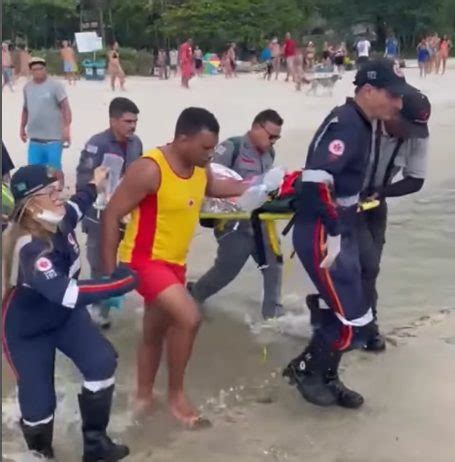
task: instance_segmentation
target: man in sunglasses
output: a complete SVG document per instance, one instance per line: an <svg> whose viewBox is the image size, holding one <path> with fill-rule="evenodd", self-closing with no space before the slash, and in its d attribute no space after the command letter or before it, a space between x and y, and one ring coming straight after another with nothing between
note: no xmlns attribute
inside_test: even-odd
<svg viewBox="0 0 455 462"><path fill-rule="evenodd" d="M273 167L275 156L274 144L280 139L283 120L276 111L268 109L261 112L254 118L251 128L244 136L229 138L216 148L213 161L232 169L245 179L265 173ZM218 243L217 255L213 265L197 282L188 284L188 288L196 300L201 303L229 284L238 275L250 256L259 264L260 259L251 223L245 219L239 222L232 221L225 224L222 229L215 227L214 233ZM261 271L263 275L263 291L262 314L265 319L282 315L281 295L282 275L282 264L275 256L267 239L266 233L263 234L266 265L261 266Z"/></svg>

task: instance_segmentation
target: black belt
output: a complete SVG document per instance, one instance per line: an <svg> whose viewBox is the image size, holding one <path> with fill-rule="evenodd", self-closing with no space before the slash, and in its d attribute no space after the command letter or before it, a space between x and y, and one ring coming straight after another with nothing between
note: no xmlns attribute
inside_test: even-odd
<svg viewBox="0 0 455 462"><path fill-rule="evenodd" d="M30 141L35 142L42 144L46 144L56 142L61 142L61 140L55 139L50 140L48 139L46 140L44 139L30 138Z"/></svg>

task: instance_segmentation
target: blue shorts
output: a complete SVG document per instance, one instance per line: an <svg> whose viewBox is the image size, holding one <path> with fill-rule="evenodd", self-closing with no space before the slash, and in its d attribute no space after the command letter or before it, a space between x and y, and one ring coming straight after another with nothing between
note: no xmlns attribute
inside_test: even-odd
<svg viewBox="0 0 455 462"><path fill-rule="evenodd" d="M63 146L61 141L57 141L41 142L31 140L29 143L28 152L28 164L32 165L36 164L47 165L56 169L57 170L62 170L62 165L61 161L62 153Z"/></svg>
<svg viewBox="0 0 455 462"><path fill-rule="evenodd" d="M72 62L68 61L64 61L63 63L63 67L64 73L70 73L74 72L74 66Z"/></svg>

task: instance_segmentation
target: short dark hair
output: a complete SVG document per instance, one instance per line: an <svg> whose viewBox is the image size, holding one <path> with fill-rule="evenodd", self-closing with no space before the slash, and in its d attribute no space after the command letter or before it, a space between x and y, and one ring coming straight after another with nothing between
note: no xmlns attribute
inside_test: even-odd
<svg viewBox="0 0 455 462"><path fill-rule="evenodd" d="M194 135L203 130L207 130L217 135L219 134L220 129L219 124L214 114L203 108L195 107L188 107L182 111L177 121L175 131L175 137L182 135Z"/></svg>
<svg viewBox="0 0 455 462"><path fill-rule="evenodd" d="M278 113L274 110L270 109L266 109L257 114L253 121L253 125L259 125L267 123L265 122L270 122L276 125L281 126L283 125L284 121Z"/></svg>
<svg viewBox="0 0 455 462"><path fill-rule="evenodd" d="M139 114L140 111L134 102L127 98L121 97L115 97L111 102L109 106L109 118L120 118L124 113L128 113Z"/></svg>

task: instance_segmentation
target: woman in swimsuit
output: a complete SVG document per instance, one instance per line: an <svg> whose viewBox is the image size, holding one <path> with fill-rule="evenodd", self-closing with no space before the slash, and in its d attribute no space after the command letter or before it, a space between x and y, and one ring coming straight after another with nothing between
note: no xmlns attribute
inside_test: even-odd
<svg viewBox="0 0 455 462"><path fill-rule="evenodd" d="M448 36L449 35L444 35L440 42L439 53L441 61L442 67L442 74L445 74L446 70L446 66L448 57L449 57L450 51L452 47L452 43Z"/></svg>
<svg viewBox="0 0 455 462"><path fill-rule="evenodd" d="M420 77L426 77L429 71L428 64L430 60L430 53L428 48L428 44L426 39L422 39L417 48L417 56L418 64L420 71Z"/></svg>
<svg viewBox="0 0 455 462"><path fill-rule="evenodd" d="M120 61L120 57L118 49L119 47L118 42L114 42L111 49L108 53L108 72L110 76L111 85L112 91L115 91L115 83L116 79L118 79L122 90L125 90L124 86L125 78L125 74L121 66Z"/></svg>

